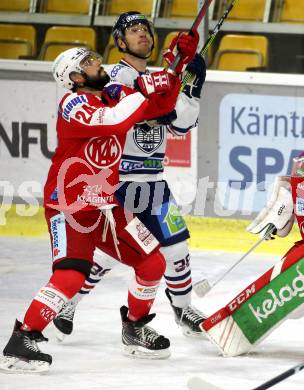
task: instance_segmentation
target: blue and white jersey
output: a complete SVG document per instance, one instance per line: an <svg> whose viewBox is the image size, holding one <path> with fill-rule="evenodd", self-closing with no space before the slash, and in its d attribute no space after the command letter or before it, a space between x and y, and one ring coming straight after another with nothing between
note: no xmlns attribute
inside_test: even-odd
<svg viewBox="0 0 304 390"><path fill-rule="evenodd" d="M136 125L128 132L119 168L120 181L134 181L138 182L157 181L162 180L164 167L163 164L166 147L167 132L169 131L175 135L183 135L196 125L199 112L199 99L193 97L189 97L182 92L177 99L177 103L175 108L177 117L170 125L155 125L150 122L140 123ZM133 88L134 81L141 73L124 60L122 60L117 64L104 66L111 79L112 82L118 82Z"/></svg>

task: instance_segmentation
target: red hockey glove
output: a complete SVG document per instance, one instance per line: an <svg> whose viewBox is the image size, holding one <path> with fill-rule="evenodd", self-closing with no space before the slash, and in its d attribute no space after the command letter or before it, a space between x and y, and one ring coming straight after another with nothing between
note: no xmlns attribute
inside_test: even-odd
<svg viewBox="0 0 304 390"><path fill-rule="evenodd" d="M173 63L177 54L180 52L181 58L176 67L175 72L177 75L183 72L185 68L185 65L189 63L193 58L196 52L199 41L199 34L195 29L190 35L183 32L179 33L172 41L168 49L164 52L163 56L165 60L169 66Z"/></svg>
<svg viewBox="0 0 304 390"><path fill-rule="evenodd" d="M170 113L174 110L176 103L177 98L179 94L181 84L177 76L173 77L172 75L171 84L171 89L167 92L163 94L154 94L150 97L149 101L149 105L145 112L145 120L148 120L160 117Z"/></svg>
<svg viewBox="0 0 304 390"><path fill-rule="evenodd" d="M169 73L165 70L157 72L154 72L150 74L146 74L138 77L135 81L134 87L142 93L145 97L149 97L152 93L164 93L169 91L172 87L171 78L172 80L172 75L168 74Z"/></svg>

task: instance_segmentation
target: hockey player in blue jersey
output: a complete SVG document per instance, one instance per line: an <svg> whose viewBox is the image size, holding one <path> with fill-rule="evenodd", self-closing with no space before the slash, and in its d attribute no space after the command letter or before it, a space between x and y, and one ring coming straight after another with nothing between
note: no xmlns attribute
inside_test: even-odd
<svg viewBox="0 0 304 390"><path fill-rule="evenodd" d="M203 336L202 323L204 319L204 315L191 305L191 292L192 288L190 256L187 244L189 233L184 220L178 213L178 207L166 181L163 180L164 160L166 144L166 136L168 132L178 135L183 135L196 125L199 112L199 101L202 87L205 80L206 70L204 61L199 55L195 54L199 36L191 37L185 34L180 34L171 45L164 57L170 62L176 54L176 48L182 53L184 59L188 55L193 58L186 68L196 77L179 95L175 109L170 115L151 121L137 124L134 131L128 133L120 164L119 172L121 184L116 194L122 204L136 214L139 219L146 225L159 241L161 245L161 251L166 260L165 280L167 285L166 294L171 304L176 321L181 327L186 336ZM107 71L113 81L133 87L135 81L138 76L147 73L147 61L151 54L154 46L153 26L144 15L134 11L121 14L114 25L112 33L116 45L123 54L123 58L118 64L106 66ZM59 337L70 334L73 328L73 319L76 306L82 297L89 293L107 272L115 265L116 261L105 254L97 250L94 257L95 263L82 289L63 309L55 319L54 324L60 332ZM110 86L108 92L114 99L120 84ZM180 62L180 72L186 67ZM126 318L122 317L123 323Z"/></svg>

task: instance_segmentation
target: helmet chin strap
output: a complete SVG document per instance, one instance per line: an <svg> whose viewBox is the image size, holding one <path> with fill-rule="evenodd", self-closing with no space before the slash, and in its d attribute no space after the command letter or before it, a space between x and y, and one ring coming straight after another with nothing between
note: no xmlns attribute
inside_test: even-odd
<svg viewBox="0 0 304 390"><path fill-rule="evenodd" d="M145 60L149 58L150 57L154 47L154 44L150 51L148 55L146 56L142 56L137 54L129 49L127 45L126 44L126 49L122 51L125 53L127 53L137 58L141 59L145 59Z"/></svg>

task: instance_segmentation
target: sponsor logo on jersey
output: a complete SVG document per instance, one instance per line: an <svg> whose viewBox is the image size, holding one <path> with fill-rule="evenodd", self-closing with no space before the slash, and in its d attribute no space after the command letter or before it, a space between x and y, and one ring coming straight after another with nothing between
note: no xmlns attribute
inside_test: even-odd
<svg viewBox="0 0 304 390"><path fill-rule="evenodd" d="M117 75L120 69L122 69L124 66L120 64L116 65L112 68L110 75L111 78L115 78Z"/></svg>
<svg viewBox="0 0 304 390"><path fill-rule="evenodd" d="M106 138L102 137L92 138L88 143L85 148L85 156L88 162L93 166L100 169L108 168L116 164L120 160L122 152L121 146L119 142L115 136L110 136Z"/></svg>
<svg viewBox="0 0 304 390"><path fill-rule="evenodd" d="M170 233L170 235L174 235L177 234L186 229L185 221L184 220L180 214L179 211L177 204L171 203L169 205L168 211L164 219L164 224L165 222Z"/></svg>
<svg viewBox="0 0 304 390"><path fill-rule="evenodd" d="M304 199L300 198L297 197L296 199L296 203L295 208L296 208L295 212L297 216L304 216Z"/></svg>
<svg viewBox="0 0 304 390"><path fill-rule="evenodd" d="M120 168L121 171L128 172L141 169L154 171L157 170L163 170L163 166L162 161L163 160L150 158L151 159L146 159L143 161L137 161L124 159L121 161Z"/></svg>
<svg viewBox="0 0 304 390"><path fill-rule="evenodd" d="M138 287L133 291L132 292L136 297L143 300L147 300L155 298L157 292L158 286L153 286L149 287Z"/></svg>
<svg viewBox="0 0 304 390"><path fill-rule="evenodd" d="M133 138L135 143L139 149L145 153L149 154L153 152L158 149L164 140L164 130L162 126L158 127L152 127L145 125L139 125L134 128Z"/></svg>
<svg viewBox="0 0 304 390"><path fill-rule="evenodd" d="M70 114L74 107L81 105L84 103L88 102L87 97L84 95L81 95L74 97L72 99L67 98L64 103L63 108L62 115L65 120L70 121ZM73 96L75 95L70 95Z"/></svg>
<svg viewBox="0 0 304 390"><path fill-rule="evenodd" d="M66 232L65 219L63 215L61 214L57 214L50 219L50 228L52 237L53 257L53 261L66 256Z"/></svg>
<svg viewBox="0 0 304 390"><path fill-rule="evenodd" d="M89 205L87 204L92 205L96 207L101 207L107 204L110 204L114 202L114 195L101 196L102 190L102 185L85 185L83 188L83 194L81 195L77 194L77 201L82 203L83 205L84 206Z"/></svg>
<svg viewBox="0 0 304 390"><path fill-rule="evenodd" d="M158 241L145 225L136 217L131 220L131 221L125 228L125 230L133 237L131 238L137 242L137 243L145 253L149 254L150 253L157 247L159 243Z"/></svg>

